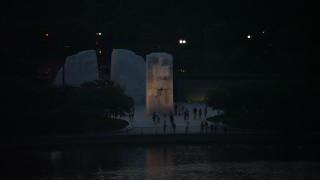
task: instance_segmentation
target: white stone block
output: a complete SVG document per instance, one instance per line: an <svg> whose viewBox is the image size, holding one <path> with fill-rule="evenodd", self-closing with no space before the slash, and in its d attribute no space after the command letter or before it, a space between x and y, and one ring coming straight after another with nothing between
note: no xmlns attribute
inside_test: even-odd
<svg viewBox="0 0 320 180"><path fill-rule="evenodd" d="M111 63L110 80L114 81L125 88L125 94L132 97L134 100L135 104L144 104L145 102L146 86L145 81L146 83L145 63L144 59L140 56L137 55L131 51L124 49L113 49L111 57Z"/></svg>
<svg viewBox="0 0 320 180"><path fill-rule="evenodd" d="M97 62L97 58L95 50L85 50L87 51L83 51L71 56L67 56L64 69L65 83L67 85L79 85L85 82L89 82L91 81L98 80L99 78L98 66ZM53 85L54 85L58 86L63 84L63 68L60 68L60 69L53 83Z"/></svg>

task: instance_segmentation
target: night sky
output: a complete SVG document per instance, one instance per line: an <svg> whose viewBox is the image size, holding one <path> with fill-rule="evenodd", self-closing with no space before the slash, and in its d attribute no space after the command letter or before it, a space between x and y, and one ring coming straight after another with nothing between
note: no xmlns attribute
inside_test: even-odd
<svg viewBox="0 0 320 180"><path fill-rule="evenodd" d="M229 55L238 56L237 52L247 52L240 48L247 47L253 52L258 52L254 56L261 52L267 52L273 61L282 61L281 67L292 62L294 70L304 65L303 72L317 72L316 63L319 56L317 52L319 48L318 38L319 24L316 6L307 1L271 0L250 0L238 1L234 0L214 1L203 0L187 2L166 0L158 1L149 1L143 0L131 1L121 0L115 1L93 0L89 1L83 0L70 0L66 1L54 0L41 1L37 0L20 2L12 1L6 5L2 5L1 18L2 25L0 37L2 54L5 58L1 62L4 73L13 74L20 71L19 67L11 73L6 66L18 66L23 64L24 67L49 66L47 62L53 61L82 50L93 49L101 49L106 60L102 63L107 63L112 49L117 48L130 49L143 57L151 52L162 51L177 55L178 39L183 38L187 40L187 45L184 50L189 53L196 51L204 54L209 53L228 59ZM251 45L248 45L247 35L252 35ZM96 32L102 32L102 36L97 37ZM66 49L66 45L72 47ZM44 34L48 33L48 37Z"/></svg>

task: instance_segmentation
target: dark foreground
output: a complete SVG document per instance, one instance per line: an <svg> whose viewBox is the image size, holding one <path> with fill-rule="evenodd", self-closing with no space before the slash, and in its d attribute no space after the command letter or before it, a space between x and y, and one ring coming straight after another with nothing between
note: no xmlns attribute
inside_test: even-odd
<svg viewBox="0 0 320 180"><path fill-rule="evenodd" d="M104 180L109 179L114 180L131 179L138 180L145 179L150 180L209 179L244 179L248 180L265 179L288 179L301 180L299 179L318 180L320 177L320 158L318 154L320 149L318 145L295 143L271 143L269 140L259 141L252 139L246 143L239 143L240 141L230 137L226 136L213 140L200 142L201 139L212 137L199 135L189 136L179 136L169 135L165 141L162 136L134 136L126 137L122 136L115 139L104 138L93 141L90 137L87 141L75 142L76 139L65 139L65 145L68 141L68 146L62 146L61 139L57 144L50 140L50 146L42 147L33 146L8 149L1 149L0 154L0 169L1 167L0 179L16 179L51 180L55 179L64 180ZM71 140L75 145L69 144Z"/></svg>
<svg viewBox="0 0 320 180"><path fill-rule="evenodd" d="M33 137L25 137L3 138L1 140L0 148L12 148L35 147L43 147L70 146L79 145L102 144L112 145L133 144L157 144L161 143L166 144L205 143L236 143L273 144L277 143L282 144L284 143L289 144L305 144L314 145L320 142L320 133L245 133L238 133L202 134L183 134L149 135L123 135L101 134L79 135L55 136Z"/></svg>

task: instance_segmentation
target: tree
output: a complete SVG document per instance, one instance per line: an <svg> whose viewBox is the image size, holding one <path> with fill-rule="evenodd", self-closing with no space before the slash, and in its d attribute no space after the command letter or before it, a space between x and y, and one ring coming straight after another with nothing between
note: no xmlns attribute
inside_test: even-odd
<svg viewBox="0 0 320 180"><path fill-rule="evenodd" d="M86 120L94 118L103 119L106 111L108 117L112 116L114 118L121 116L130 111L133 106L133 99L130 97L124 94L124 89L120 86L111 81L103 80L97 80L93 82L88 82L83 84L79 87L61 87L64 88L68 88L64 91L60 91L65 94L66 92L64 102L60 102L58 109L64 107L66 108L64 112L59 116L64 119L69 116L75 117ZM68 112L73 112L77 112L74 114Z"/></svg>
<svg viewBox="0 0 320 180"><path fill-rule="evenodd" d="M0 134L7 136L32 135L38 135L52 133L59 133L104 131L113 130L125 127L129 124L125 120L114 119L104 116L105 109L114 117L118 117L130 111L133 106L133 98L124 95L122 86L117 85L110 81L96 80L98 81L85 83L80 86L68 86L54 87L38 83L29 80L17 78L5 81L6 87L3 88L4 92L1 98L1 103L3 108L2 117L2 123Z"/></svg>
<svg viewBox="0 0 320 180"><path fill-rule="evenodd" d="M226 106L227 99L229 95L228 91L226 89L222 88L217 88L217 89L210 91L207 97L206 98L206 104L211 107L214 109L212 110L218 110L218 117L220 114L220 110L224 110Z"/></svg>

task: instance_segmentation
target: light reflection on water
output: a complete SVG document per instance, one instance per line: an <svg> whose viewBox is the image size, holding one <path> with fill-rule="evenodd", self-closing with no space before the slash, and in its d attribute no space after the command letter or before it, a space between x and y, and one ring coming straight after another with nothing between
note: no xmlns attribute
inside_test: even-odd
<svg viewBox="0 0 320 180"><path fill-rule="evenodd" d="M9 151L2 151L0 155L1 161L1 179L23 178L42 179L151 179L233 179L319 179L320 175L320 160L317 152L318 148L305 146L289 146L257 145L221 144L210 145L205 143L204 145L157 145L135 146L101 146L79 147L55 149L36 149Z"/></svg>

